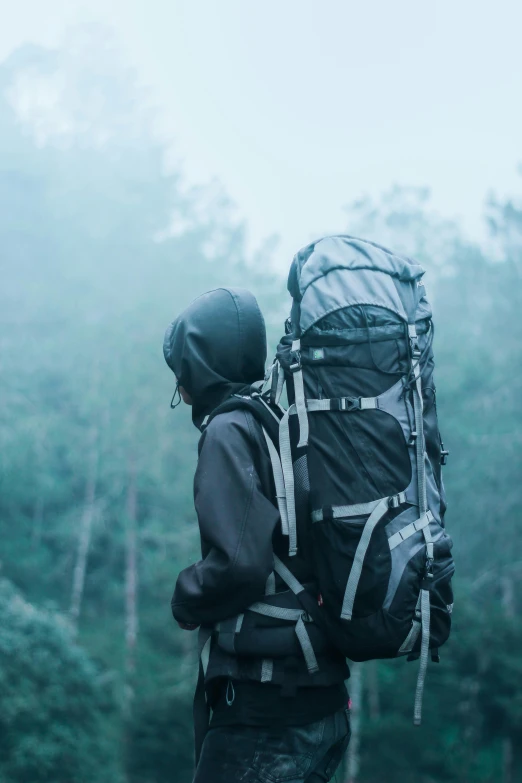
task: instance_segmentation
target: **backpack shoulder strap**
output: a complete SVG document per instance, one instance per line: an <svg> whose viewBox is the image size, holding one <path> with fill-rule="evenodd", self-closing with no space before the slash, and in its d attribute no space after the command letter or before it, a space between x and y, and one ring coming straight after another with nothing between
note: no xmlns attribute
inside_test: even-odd
<svg viewBox="0 0 522 783"><path fill-rule="evenodd" d="M249 395L232 395L216 408L206 417L201 428L205 429L216 416L220 414L237 410L244 410L250 412L266 432L273 443L277 446L279 439L279 423L282 416L282 412L280 408L272 404L253 387Z"/></svg>
<svg viewBox="0 0 522 783"><path fill-rule="evenodd" d="M282 533L286 536L290 536L284 475L279 452L279 427L282 416L281 408L273 404L253 387L249 396L233 395L212 412L204 422L204 427L208 426L214 417L222 413L238 410L245 410L252 414L261 427L266 442L271 463L276 493L277 506L280 512Z"/></svg>

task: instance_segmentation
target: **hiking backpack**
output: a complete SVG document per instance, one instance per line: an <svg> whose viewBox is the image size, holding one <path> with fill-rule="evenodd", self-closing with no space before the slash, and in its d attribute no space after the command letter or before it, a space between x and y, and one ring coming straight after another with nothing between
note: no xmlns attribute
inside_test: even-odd
<svg viewBox="0 0 522 783"><path fill-rule="evenodd" d="M438 661L438 648L448 639L451 624L453 560L451 554L452 543L443 525L446 506L441 470L447 455L439 434L433 376L433 319L422 280L425 271L415 262L399 256L378 245L348 236L329 236L311 244L295 255L287 283L294 304L269 377L271 404L279 405L285 384L289 405L280 422L278 452L271 451L283 531L288 535L290 556L305 546L304 556L311 558L320 591L321 618L336 646L354 662L402 656L420 660L414 715L415 724L420 724L423 688L429 656Z"/></svg>

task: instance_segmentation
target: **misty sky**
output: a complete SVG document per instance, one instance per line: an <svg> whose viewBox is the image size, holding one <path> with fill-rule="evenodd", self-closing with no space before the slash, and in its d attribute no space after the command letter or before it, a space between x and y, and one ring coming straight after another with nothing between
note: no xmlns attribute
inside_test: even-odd
<svg viewBox="0 0 522 783"><path fill-rule="evenodd" d="M434 207L448 216L461 217L470 235L481 232L482 201L491 188L500 196L521 193L522 183L516 169L522 158L522 3L516 0L437 0L436 4L411 0L379 0L364 3L347 0L263 0L109 0L58 0L4 0L0 30L0 59L25 41L57 44L69 25L85 21L100 21L113 27L127 57L150 88L191 183L219 178L249 224L251 247L274 232L282 235L278 260L285 266L294 250L316 235L345 228L343 206L364 194L377 195L394 183L432 186Z"/></svg>

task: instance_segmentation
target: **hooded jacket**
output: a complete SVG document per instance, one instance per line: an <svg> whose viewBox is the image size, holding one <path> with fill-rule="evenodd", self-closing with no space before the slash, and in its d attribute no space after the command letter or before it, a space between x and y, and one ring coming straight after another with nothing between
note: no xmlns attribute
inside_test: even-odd
<svg viewBox="0 0 522 783"><path fill-rule="evenodd" d="M273 567L273 552L285 560L289 545L282 534L270 458L260 425L248 410L238 409L216 415L203 430L198 449L199 457L194 482L194 496L201 537L201 560L180 572L172 601L173 615L178 622L212 626L244 613L251 604L262 599ZM266 337L264 321L254 296L244 289L220 288L198 297L167 329L164 345L165 358L180 384L192 396L194 424L201 429L207 416L233 394L247 394L252 384L263 378L266 358ZM207 681L224 677L236 680L260 680L262 660L233 655L214 644L207 672ZM325 686L341 682L348 676L344 659L332 650L326 650L326 663L316 675L309 675L303 660L294 662L294 678L298 684ZM292 557L292 571L304 583L309 575L305 562ZM284 668L275 666L273 682L283 683ZM299 656L295 641L281 657Z"/></svg>
<svg viewBox="0 0 522 783"><path fill-rule="evenodd" d="M267 352L265 323L255 297L248 290L237 288L219 288L201 295L175 320L167 330L164 341L164 355L167 363L174 373L178 382L190 395L193 401L192 413L194 424L200 429L203 419L230 395L246 392L253 383L263 378Z"/></svg>
<svg viewBox="0 0 522 783"><path fill-rule="evenodd" d="M198 448L199 458L194 484L194 498L201 534L202 560L180 572L171 606L176 620L187 623L211 624L239 612L262 595L272 564L271 536L278 519L278 511L262 490L253 459L253 452L259 448L253 444L253 421L241 411L216 417L202 435ZM266 358L266 336L264 320L254 296L246 290L220 288L199 296L172 324L165 335L164 354L179 383L192 396L192 415L195 425L200 428L206 416L233 394L246 393L252 384L263 377Z"/></svg>

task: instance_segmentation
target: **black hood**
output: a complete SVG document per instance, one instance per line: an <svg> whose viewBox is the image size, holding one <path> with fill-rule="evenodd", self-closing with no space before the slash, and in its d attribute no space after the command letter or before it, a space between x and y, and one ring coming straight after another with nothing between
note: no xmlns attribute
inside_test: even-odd
<svg viewBox="0 0 522 783"><path fill-rule="evenodd" d="M194 423L199 427L203 419L233 393L245 393L252 383L263 379L266 359L266 333L264 320L255 297L248 290L235 288L218 288L199 297L181 313L166 331L164 342L164 355L167 363L176 376L178 382L190 395L193 401L192 416Z"/></svg>

